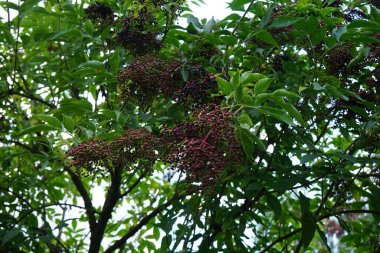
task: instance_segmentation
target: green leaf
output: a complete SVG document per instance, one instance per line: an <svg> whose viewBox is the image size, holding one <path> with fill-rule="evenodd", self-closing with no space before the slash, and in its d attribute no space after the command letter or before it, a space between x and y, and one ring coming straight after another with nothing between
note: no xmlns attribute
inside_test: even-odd
<svg viewBox="0 0 380 253"><path fill-rule="evenodd" d="M276 96L283 96L296 100L300 98L301 97L297 94L293 92L283 89L279 89L275 91L272 94Z"/></svg>
<svg viewBox="0 0 380 253"><path fill-rule="evenodd" d="M18 10L19 8L20 7L16 4L12 2L4 1L0 1L0 6L3 6L5 10L6 9L8 8L11 9Z"/></svg>
<svg viewBox="0 0 380 253"><path fill-rule="evenodd" d="M292 125L294 124L292 119L286 112L279 109L267 106L258 106L257 109L262 112L267 113L268 115L273 117L277 119L286 123L287 124Z"/></svg>
<svg viewBox="0 0 380 253"><path fill-rule="evenodd" d="M336 28L333 30L333 34L337 41L339 42L342 35L347 32L347 27L345 26L341 26L343 27Z"/></svg>
<svg viewBox="0 0 380 253"><path fill-rule="evenodd" d="M320 226L316 226L318 232L322 240L322 241L326 247L326 248L328 251L330 253L332 252L327 240L325 233L318 227Z"/></svg>
<svg viewBox="0 0 380 253"><path fill-rule="evenodd" d="M103 63L99 61L93 60L89 60L91 61L88 61L79 65L79 68L85 68L100 69L104 69L104 63Z"/></svg>
<svg viewBox="0 0 380 253"><path fill-rule="evenodd" d="M299 192L300 196L299 198L300 202L301 209L301 213L304 214L308 212L309 212L310 206L310 202L308 198L301 192Z"/></svg>
<svg viewBox="0 0 380 253"><path fill-rule="evenodd" d="M368 56L370 49L369 47L361 47L359 50L358 54L349 62L348 67L349 68L356 65L360 63Z"/></svg>
<svg viewBox="0 0 380 253"><path fill-rule="evenodd" d="M308 126L306 122L304 121L300 112L291 104L285 103L285 102L283 103L279 103L281 107L282 107L293 117L303 126L306 127Z"/></svg>
<svg viewBox="0 0 380 253"><path fill-rule="evenodd" d="M249 117L250 116L244 113L243 113L239 115L237 119L240 125L241 124L247 124L249 126L253 126L253 124L251 118Z"/></svg>
<svg viewBox="0 0 380 253"><path fill-rule="evenodd" d="M216 22L213 17L211 19L206 22L203 26L203 29L204 33L208 34L211 33L212 29L216 23Z"/></svg>
<svg viewBox="0 0 380 253"><path fill-rule="evenodd" d="M157 240L160 238L160 231L158 227L156 225L153 229L153 237L156 241Z"/></svg>
<svg viewBox="0 0 380 253"><path fill-rule="evenodd" d="M321 156L318 154L308 154L304 156L300 159L301 164L304 164L314 160L315 159Z"/></svg>
<svg viewBox="0 0 380 253"><path fill-rule="evenodd" d="M240 141L246 154L248 158L252 158L251 157L253 153L254 146L254 142L251 137L252 135L249 130L248 130L244 128L238 128L238 133Z"/></svg>
<svg viewBox="0 0 380 253"><path fill-rule="evenodd" d="M279 44L278 43L268 31L264 30L260 30L260 31L254 33L252 36L274 46L278 48L280 48Z"/></svg>
<svg viewBox="0 0 380 253"><path fill-rule="evenodd" d="M232 85L235 90L240 84L240 73L238 71L234 72L230 71L232 72L229 73L231 77L230 82Z"/></svg>
<svg viewBox="0 0 380 253"><path fill-rule="evenodd" d="M170 235L166 235L162 238L161 243L161 248L160 252L170 252L167 250L169 250L172 239L172 236Z"/></svg>
<svg viewBox="0 0 380 253"><path fill-rule="evenodd" d="M317 227L311 212L306 212L308 213L303 214L301 218L302 226L302 232L301 241L305 249L307 249L315 235L316 227Z"/></svg>
<svg viewBox="0 0 380 253"><path fill-rule="evenodd" d="M222 78L218 77L216 79L219 85L219 88L222 94L227 96L231 94L233 91L233 87L231 83Z"/></svg>
<svg viewBox="0 0 380 253"><path fill-rule="evenodd" d="M300 21L304 19L305 18L299 17L279 17L275 19L274 20L270 26L268 27L271 28L280 28L287 27L291 25L295 24Z"/></svg>
<svg viewBox="0 0 380 253"><path fill-rule="evenodd" d="M62 31L57 33L51 37L50 38L51 40L58 41L69 41L73 39L78 40L82 38L82 33L77 29L70 29L72 30Z"/></svg>
<svg viewBox="0 0 380 253"><path fill-rule="evenodd" d="M371 6L370 11L370 18L371 20L377 22L380 26L380 10L377 8L373 6Z"/></svg>
<svg viewBox="0 0 380 253"><path fill-rule="evenodd" d="M38 124L25 129L18 133L18 135L22 135L34 133L39 132L46 132L56 130L61 130L49 125L43 124Z"/></svg>
<svg viewBox="0 0 380 253"><path fill-rule="evenodd" d="M250 83L254 83L260 80L261 79L266 78L266 76L262 74L258 73L252 73L251 71L247 71L242 74L240 78L240 83L243 84Z"/></svg>
<svg viewBox="0 0 380 253"><path fill-rule="evenodd" d="M266 196L266 200L268 205L274 212L276 218L279 218L281 215L281 204L279 200L276 197L269 193L267 193Z"/></svg>
<svg viewBox="0 0 380 253"><path fill-rule="evenodd" d="M308 247L314 237L317 225L316 224L314 220L314 218L311 212L310 211L310 203L309 199L300 192L300 197L299 197L301 209L302 234L301 241L305 249Z"/></svg>
<svg viewBox="0 0 380 253"><path fill-rule="evenodd" d="M7 243L11 241L16 237L20 235L22 235L22 231L19 229L12 229L7 231L6 231L1 241L2 241L2 245L6 245Z"/></svg>
<svg viewBox="0 0 380 253"><path fill-rule="evenodd" d="M14 38L13 37L9 31L9 30L4 29L2 32L4 37L6 41L9 45L13 45L15 42Z"/></svg>
<svg viewBox="0 0 380 253"><path fill-rule="evenodd" d="M230 6L231 10L236 11L244 11L244 5L251 2L251 0L233 0L229 5L229 8Z"/></svg>
<svg viewBox="0 0 380 253"><path fill-rule="evenodd" d="M313 89L319 91L320 90L324 90L325 88L321 86L318 82L314 82L313 87Z"/></svg>
<svg viewBox="0 0 380 253"><path fill-rule="evenodd" d="M56 118L56 117L48 115L44 115L40 114L41 115L36 115L34 116L45 122L49 125L54 127L58 129L60 129L62 128L62 124L61 121Z"/></svg>
<svg viewBox="0 0 380 253"><path fill-rule="evenodd" d="M271 78L265 78L261 79L255 84L254 89L254 93L257 94L263 93L267 90L269 86L272 82L275 79Z"/></svg>

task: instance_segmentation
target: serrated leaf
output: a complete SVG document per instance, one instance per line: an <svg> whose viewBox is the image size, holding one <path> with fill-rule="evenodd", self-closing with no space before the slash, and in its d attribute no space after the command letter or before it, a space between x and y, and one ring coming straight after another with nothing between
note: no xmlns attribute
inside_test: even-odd
<svg viewBox="0 0 380 253"><path fill-rule="evenodd" d="M218 77L216 79L219 85L219 88L222 93L222 94L227 96L231 94L233 92L233 88L231 83L222 78Z"/></svg>
<svg viewBox="0 0 380 253"><path fill-rule="evenodd" d="M270 26L268 27L271 28L282 28L287 27L291 25L295 24L300 21L304 19L305 18L299 17L279 17L275 19L274 20Z"/></svg>
<svg viewBox="0 0 380 253"><path fill-rule="evenodd" d="M253 125L251 118L245 113L243 113L239 115L237 119L240 124L246 124L250 126L254 126Z"/></svg>
<svg viewBox="0 0 380 253"><path fill-rule="evenodd" d="M294 124L292 119L285 111L275 108L267 106L261 106L257 107L257 109L262 112L267 113L268 115L273 117L277 119L286 123L287 124L292 125Z"/></svg>
<svg viewBox="0 0 380 253"><path fill-rule="evenodd" d="M270 84L274 79L272 78L264 78L262 79L261 79L255 84L254 89L254 93L257 94L264 93L268 88Z"/></svg>
<svg viewBox="0 0 380 253"><path fill-rule="evenodd" d="M254 143L251 137L252 134L251 134L249 130L242 128L238 128L238 134L240 138L240 141L246 154L249 158L252 156L254 147Z"/></svg>
<svg viewBox="0 0 380 253"><path fill-rule="evenodd" d="M56 130L60 130L55 127L49 125L43 124L38 124L25 129L18 133L20 134L17 135L22 135L34 133L39 132L46 132Z"/></svg>
<svg viewBox="0 0 380 253"><path fill-rule="evenodd" d="M254 33L252 36L274 46L278 48L280 48L279 44L278 43L274 38L268 31L264 30L260 30L260 31Z"/></svg>
<svg viewBox="0 0 380 253"><path fill-rule="evenodd" d="M40 114L41 115L36 115L34 116L45 122L49 125L57 128L60 129L62 128L62 124L61 121L56 118L56 117L48 115L44 115Z"/></svg>
<svg viewBox="0 0 380 253"><path fill-rule="evenodd" d="M313 216L311 212L307 212L303 214L302 214L301 218L302 226L302 230L301 241L305 249L307 249L315 235L316 227L317 226L314 220Z"/></svg>
<svg viewBox="0 0 380 253"><path fill-rule="evenodd" d="M266 78L266 76L262 74L258 73L252 73L251 71L247 71L242 74L240 78L240 83L242 84L251 83L255 83L261 79Z"/></svg>
<svg viewBox="0 0 380 253"><path fill-rule="evenodd" d="M215 19L212 17L211 19L206 22L203 26L203 29L204 33L208 34L211 33L213 27L216 23Z"/></svg>
<svg viewBox="0 0 380 253"><path fill-rule="evenodd" d="M299 197L301 209L301 213L304 214L308 212L309 212L310 205L309 200L301 191L300 193L300 197Z"/></svg>
<svg viewBox="0 0 380 253"><path fill-rule="evenodd" d="M304 164L314 160L315 159L321 156L318 154L306 154L308 155L304 155L303 158L302 156L300 160L301 164Z"/></svg>
<svg viewBox="0 0 380 253"><path fill-rule="evenodd" d="M104 69L104 64L102 62L94 60L89 60L91 61L88 61L79 65L79 68L85 68L100 69Z"/></svg>
<svg viewBox="0 0 380 253"><path fill-rule="evenodd" d="M303 119L301 114L293 105L286 103L279 103L281 106L282 107L293 117L303 126L306 127L308 126L304 120Z"/></svg>
<svg viewBox="0 0 380 253"><path fill-rule="evenodd" d="M274 211L275 215L277 218L281 216L281 204L279 200L274 196L272 194L268 193L267 195L266 193L266 198L268 206Z"/></svg>
<svg viewBox="0 0 380 253"><path fill-rule="evenodd" d="M244 11L244 5L252 1L250 0L234 0L229 4L229 8L230 6L231 10L236 11Z"/></svg>
<svg viewBox="0 0 380 253"><path fill-rule="evenodd" d="M317 226L317 230L322 240L322 241L326 247L326 248L328 251L330 253L332 252L330 246L329 247L328 243L325 233L318 227L320 226Z"/></svg>
<svg viewBox="0 0 380 253"><path fill-rule="evenodd" d="M320 90L324 90L325 88L321 86L318 82L314 82L313 87L313 89L319 91Z"/></svg>
<svg viewBox="0 0 380 253"><path fill-rule="evenodd" d="M276 96L284 96L292 99L296 99L295 100L300 98L301 97L297 94L293 92L283 89L279 89L275 91L272 94Z"/></svg>
<svg viewBox="0 0 380 253"><path fill-rule="evenodd" d="M2 245L4 245L11 241L13 239L17 236L21 234L22 236L22 231L19 229L12 229L7 231L6 231L4 236L3 237L1 241L2 241Z"/></svg>

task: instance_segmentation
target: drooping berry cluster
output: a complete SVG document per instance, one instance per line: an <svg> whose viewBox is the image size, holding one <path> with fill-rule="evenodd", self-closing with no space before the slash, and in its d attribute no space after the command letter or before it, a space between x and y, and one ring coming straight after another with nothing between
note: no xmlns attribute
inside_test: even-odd
<svg viewBox="0 0 380 253"><path fill-rule="evenodd" d="M67 154L67 155L72 157L73 161L72 162L72 166L76 168L78 172L80 172L84 175L91 173L91 174L104 171L110 166L110 162L109 158L111 153L108 144L101 140L97 139L91 139L84 142L72 148Z"/></svg>
<svg viewBox="0 0 380 253"><path fill-rule="evenodd" d="M182 104L191 107L189 108L194 108L207 103L211 101L210 91L211 91L217 87L217 83L214 76L203 68L202 66L195 66L190 68L189 74L190 78L184 85L181 89L176 92L175 96L175 100Z"/></svg>
<svg viewBox="0 0 380 253"><path fill-rule="evenodd" d="M194 42L192 49L191 47L192 58L196 61L196 62L209 64L212 57L222 54L220 50L213 44L208 42L203 39L199 39Z"/></svg>
<svg viewBox="0 0 380 253"><path fill-rule="evenodd" d="M355 107L364 109L368 113L370 113L369 108L358 99L350 96L349 100L340 99L336 99L335 106L338 111L338 119L353 120L353 119L362 120L363 115L358 114L355 110L349 109ZM370 102L374 104L379 104L380 100L374 92L373 90L359 90L357 93L358 96L364 100Z"/></svg>
<svg viewBox="0 0 380 253"><path fill-rule="evenodd" d="M103 21L109 19L113 20L114 14L114 13L110 7L102 3L96 2L97 3L90 5L86 10L85 8L86 17L91 20L94 21Z"/></svg>
<svg viewBox="0 0 380 253"><path fill-rule="evenodd" d="M380 8L380 0L370 0L370 4L371 4L377 8Z"/></svg>
<svg viewBox="0 0 380 253"><path fill-rule="evenodd" d="M339 75L340 74L346 74L347 72L347 66L349 62L353 59L352 53L347 45L342 45L331 49L331 50L328 55L326 61L326 65L327 71L331 74Z"/></svg>
<svg viewBox="0 0 380 253"><path fill-rule="evenodd" d="M92 139L84 142L72 148L67 154L68 156L72 157L72 166L84 175L89 174L93 174L99 172L110 171L114 168L129 168L136 167L143 170L150 169L158 157L157 149L159 145L159 139L154 137L151 133L144 129L133 129L128 131L123 135L108 143L98 139Z"/></svg>
<svg viewBox="0 0 380 253"><path fill-rule="evenodd" d="M217 106L209 106L199 110L194 122L182 123L178 125L173 129L167 130L163 133L164 139L168 145L169 149L166 161L172 164L172 168L177 170L186 174L186 179L190 184L197 183L203 188L211 186L218 182L222 174L229 168L237 166L240 155L240 150L233 126L234 122L233 118L233 114L226 111Z"/></svg>
<svg viewBox="0 0 380 253"><path fill-rule="evenodd" d="M127 164L146 170L151 168L158 157L157 148L158 150L160 142L159 139L155 137L148 131L144 129L133 129L126 132L125 134L114 140L110 143L111 157L112 163L117 166L123 166Z"/></svg>
<svg viewBox="0 0 380 253"><path fill-rule="evenodd" d="M123 97L126 98L133 98L138 99L138 102L142 105L148 105L157 95L162 94L167 97L172 97L175 92L179 87L181 83L181 77L178 70L181 64L179 61L172 61L159 59L158 57L150 55L144 55L133 60L122 73L121 72L118 78L120 83L125 83L128 78L131 82L125 87Z"/></svg>
<svg viewBox="0 0 380 253"><path fill-rule="evenodd" d="M124 19L123 23L123 27L121 31L117 33L116 38L117 42L132 53L136 55L142 55L159 49L161 45L157 38L157 33L147 31L148 28L157 23L153 13L148 11L145 7L138 12L137 18L133 13Z"/></svg>

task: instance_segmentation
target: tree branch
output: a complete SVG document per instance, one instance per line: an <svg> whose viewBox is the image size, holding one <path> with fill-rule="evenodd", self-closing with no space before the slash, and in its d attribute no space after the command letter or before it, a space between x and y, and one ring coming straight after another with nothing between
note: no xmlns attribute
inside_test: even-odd
<svg viewBox="0 0 380 253"><path fill-rule="evenodd" d="M8 91L9 95L15 95L27 98L33 101L41 103L53 109L57 106L44 100L40 98L33 95L33 94L28 93L22 94L24 93L16 92L15 90L11 89Z"/></svg>
<svg viewBox="0 0 380 253"><path fill-rule="evenodd" d="M116 206L117 202L120 198L120 191L121 179L123 167L114 168L116 173L112 174L111 185L108 190L107 194L100 216L95 228L91 230L89 253L97 253L99 252L105 229L111 216L115 206Z"/></svg>
<svg viewBox="0 0 380 253"><path fill-rule="evenodd" d="M69 168L65 166L64 165L64 170L69 173L70 176L77 189L83 200L87 215L90 228L91 231L95 230L96 224L95 210L93 206L89 195L83 184L83 183L78 175Z"/></svg>
<svg viewBox="0 0 380 253"><path fill-rule="evenodd" d="M110 253L122 247L126 242L126 241L134 235L144 226L152 219L160 213L166 208L171 205L174 200L178 200L186 196L188 194L184 194L179 196L175 195L165 203L157 207L150 213L143 218L136 224L131 227L127 233L118 240L111 245L104 253Z"/></svg>
<svg viewBox="0 0 380 253"><path fill-rule="evenodd" d="M355 213L368 214L373 214L380 215L380 210L340 210L342 211L337 211L333 213L323 215L318 217L318 221L328 218L332 216L343 214ZM281 237L280 237L274 241L263 250L259 252L262 253L266 252L269 250L275 245L280 242L302 231L302 228L299 228L295 230Z"/></svg>

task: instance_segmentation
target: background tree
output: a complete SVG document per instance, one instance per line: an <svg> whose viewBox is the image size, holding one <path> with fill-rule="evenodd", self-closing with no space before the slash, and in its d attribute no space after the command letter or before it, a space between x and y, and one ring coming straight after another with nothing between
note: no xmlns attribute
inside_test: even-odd
<svg viewBox="0 0 380 253"><path fill-rule="evenodd" d="M25 0L17 2L0 2L7 15L0 21L0 38L0 169L0 228L1 252L158 252L285 252L347 250L362 252L380 251L379 160L380 5L378 1L264 0L234 0L228 4L233 13L222 20L198 20L182 0L148 0L86 2ZM187 28L175 24L179 16L187 17Z"/></svg>

